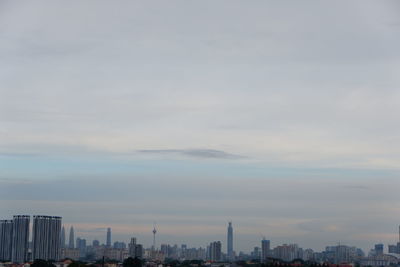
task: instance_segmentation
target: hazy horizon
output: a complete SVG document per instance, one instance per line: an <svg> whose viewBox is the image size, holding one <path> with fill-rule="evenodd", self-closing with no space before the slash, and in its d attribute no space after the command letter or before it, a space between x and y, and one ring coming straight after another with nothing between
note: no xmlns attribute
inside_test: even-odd
<svg viewBox="0 0 400 267"><path fill-rule="evenodd" d="M296 243L305 248L321 250L327 245L344 244L361 247L366 253L376 243L391 244L397 242L400 210L400 127L399 123L400 105L400 5L398 1L184 1L67 1L6 1L0 3L0 219L12 218L14 214L41 214L62 216L65 226L75 225L76 234L89 240L105 238L105 227L113 228L113 239L126 241L134 235L146 246L151 245L153 221L158 225L158 243L183 244L203 247L212 241L221 240L225 251L227 222L232 220L235 233L234 251L250 251L265 236L273 246L285 243Z"/></svg>

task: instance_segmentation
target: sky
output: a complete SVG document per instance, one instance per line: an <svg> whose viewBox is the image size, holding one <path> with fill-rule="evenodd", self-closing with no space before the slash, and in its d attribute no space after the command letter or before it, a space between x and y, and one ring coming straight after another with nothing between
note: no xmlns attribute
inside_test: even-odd
<svg viewBox="0 0 400 267"><path fill-rule="evenodd" d="M390 244L397 242L400 208L400 123L400 5L398 1L178 1L5 1L0 2L0 218L9 219L15 214L61 215L66 229L73 225L77 236L105 241L107 226L112 228L113 240L127 241L134 235L145 247L151 244L153 222L158 226L157 243L185 244L204 247L212 241L221 240L226 250L226 229L228 221L233 221L235 251L251 251L265 237L275 246L284 243L297 243L303 247L321 251L328 245L345 244L360 247L367 251L376 243Z"/></svg>

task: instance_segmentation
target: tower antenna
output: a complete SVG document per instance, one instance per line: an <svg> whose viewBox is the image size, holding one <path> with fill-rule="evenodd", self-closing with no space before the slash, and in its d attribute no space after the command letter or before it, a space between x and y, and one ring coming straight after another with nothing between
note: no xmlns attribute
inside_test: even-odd
<svg viewBox="0 0 400 267"><path fill-rule="evenodd" d="M157 250L156 249L156 232L157 234L156 226L156 222L154 222L153 227L153 232L152 230L153 236L153 251Z"/></svg>

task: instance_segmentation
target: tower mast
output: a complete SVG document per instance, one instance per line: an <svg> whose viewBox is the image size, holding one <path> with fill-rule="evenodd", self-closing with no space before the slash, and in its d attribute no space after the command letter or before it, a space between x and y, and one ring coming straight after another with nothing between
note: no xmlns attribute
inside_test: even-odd
<svg viewBox="0 0 400 267"><path fill-rule="evenodd" d="M156 249L156 234L157 232L156 227L156 223L154 223L153 229L152 233L153 231L153 251L157 250Z"/></svg>

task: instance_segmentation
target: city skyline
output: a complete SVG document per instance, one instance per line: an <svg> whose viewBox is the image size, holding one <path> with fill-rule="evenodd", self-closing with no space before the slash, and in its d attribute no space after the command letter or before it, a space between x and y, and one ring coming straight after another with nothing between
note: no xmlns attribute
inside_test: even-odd
<svg viewBox="0 0 400 267"><path fill-rule="evenodd" d="M125 245L136 244L136 237L143 235L140 232L134 233L135 237L125 236L112 242L111 233L111 227L106 227L98 229L93 229L95 232L102 231L103 237L99 236L91 237L83 232L79 232L75 240L75 231L73 225L69 225L70 231L68 242L63 235L65 235L65 228L68 224L61 223L61 217L56 216L36 215L32 215L33 221L31 226L30 215L14 215L13 218L17 218L16 222L18 222L18 217L28 221L28 225L24 224L25 229L30 237L26 242L32 242L33 255L45 255L49 254L58 257L57 251L63 248L74 249L79 247L78 240L84 240L86 247L86 242L92 243L96 242L107 248L111 248L122 241ZM234 243L232 221L228 221L227 229L226 242L220 241L222 245L220 251L225 250L227 259L233 258L233 253L243 252L247 253L251 252L254 247L250 247L244 250L235 250L236 243ZM284 244L291 244L302 245L295 242L282 242L272 240L274 244L263 236L261 240L260 253L260 258L263 259L268 256L268 253L273 245L278 246ZM11 240L17 232L13 232L13 226L8 230L7 225L12 225L14 220L0 219L0 239L7 241L9 237ZM393 237L397 235L398 239L390 242L386 244L382 244L378 241L374 242L375 250L378 244L385 253L390 253L390 246L399 246L400 242L400 224L397 233L393 233ZM155 242L155 224L153 224L152 237L152 241L147 247L153 250ZM170 244L179 244L170 240L162 240L159 246L155 246L156 250L160 250L163 244ZM334 244L328 240L324 240L325 246L318 248L310 248L316 251L322 250L329 246ZM5 251L10 250L10 256L12 251L4 245L0 247L0 255L8 255ZM179 243L191 246L190 239ZM46 249L39 252L35 252L35 246ZM360 247L356 244L349 244L341 243L345 245ZM40 239L41 234L46 236L46 240ZM52 248L52 244L58 244L59 247ZM35 232L39 239L35 241ZM13 236L6 237L8 232ZM48 245L38 245L42 243ZM29 233L32 229L32 234ZM366 251L372 248L367 248ZM399 249L395 248L396 252ZM339 241L337 244L341 244Z"/></svg>
<svg viewBox="0 0 400 267"><path fill-rule="evenodd" d="M306 261L311 261L319 263L326 262L337 264L342 263L356 263L365 266L398 263L400 252L400 224L397 233L398 243L385 245L377 242L367 253L356 246L350 246L345 244L327 245L319 251L308 248L304 248L300 245L295 243L286 243L271 247L271 241L263 237L259 246L255 246L251 252L234 251L235 244L234 239L232 221L227 222L227 237L225 245L226 253L222 252L225 244L219 240L210 242L206 247L192 247L186 243L179 246L168 242L156 247L156 228L153 224L153 242L151 247L146 248L137 243L137 238L131 236L128 246L125 242L116 241L112 244L111 227L105 228L106 240L102 245L98 240L93 240L90 246L85 238L77 236L75 249L70 246L66 247L66 241L63 237L65 227L62 223L62 216L33 215L32 228L30 224L30 215L14 215L12 220L0 220L0 261L19 263L34 261L38 259L43 260L59 261L63 259L84 260L92 261L102 259L123 261L129 257L142 259L150 261L179 260L208 260L212 262L234 262L242 260L256 260L262 263L267 263L273 260L282 260L288 262L300 259ZM73 226L70 226L70 244L74 233Z"/></svg>
<svg viewBox="0 0 400 267"><path fill-rule="evenodd" d="M400 222L400 127L398 123L400 111L400 5L398 1L260 1L119 1L100 0L74 1L6 1L0 3L0 217L11 219L14 214L46 214L63 215L67 243L72 224L75 229L70 247L76 247L76 238L103 239L105 228L112 228L112 240L126 240L135 237L146 247L153 243L152 222L157 222L156 244L190 242L197 247L220 240L226 253L227 221L234 222L234 249L246 251L259 244L263 236L274 245L297 243L303 247L319 249L327 242L354 245L366 250L378 243L393 244L394 226Z"/></svg>

